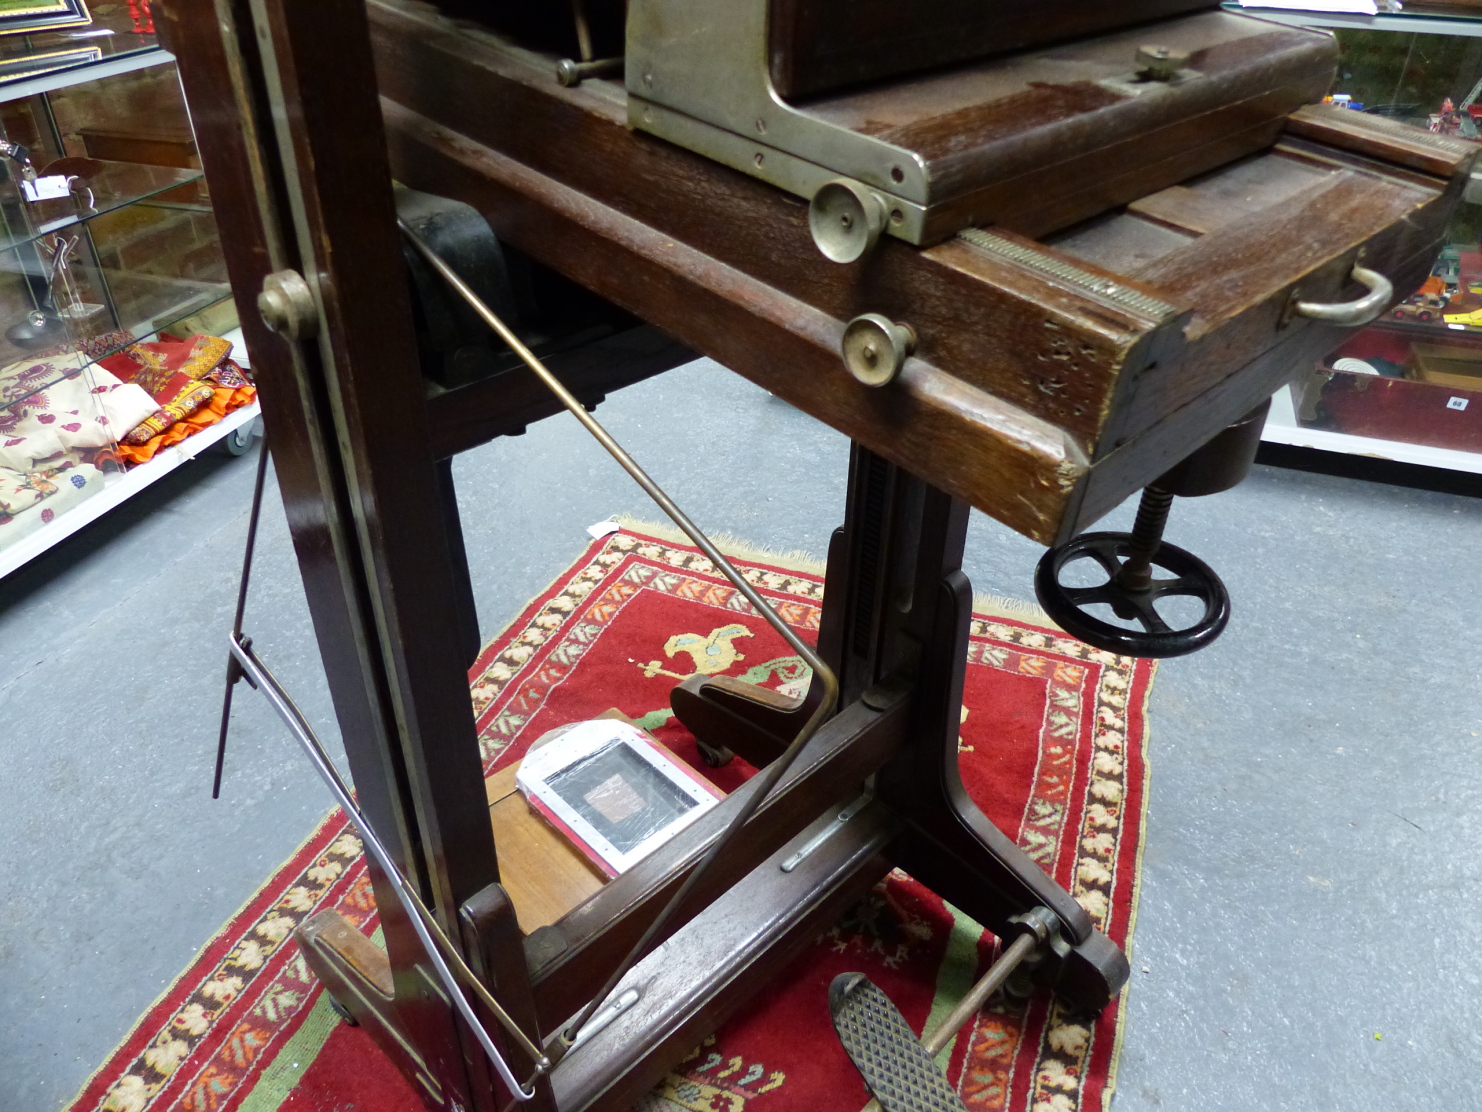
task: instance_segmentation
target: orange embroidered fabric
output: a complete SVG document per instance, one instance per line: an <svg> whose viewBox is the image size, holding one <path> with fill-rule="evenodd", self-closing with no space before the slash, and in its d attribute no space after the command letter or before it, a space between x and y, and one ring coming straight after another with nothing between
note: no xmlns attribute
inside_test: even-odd
<svg viewBox="0 0 1482 1112"><path fill-rule="evenodd" d="M242 387L247 381L229 358L233 345L223 338L201 335L182 340L162 334L157 341L134 344L100 361L104 367L125 382L131 382L145 389L160 406L158 410L121 437L122 444L143 449L159 436L175 428L179 422L209 408L218 389ZM175 443L194 430L186 429L168 443ZM206 417L207 426L220 419L220 413L213 419Z"/></svg>
<svg viewBox="0 0 1482 1112"><path fill-rule="evenodd" d="M232 388L224 387L215 389L212 400L192 414L180 420L143 444L118 443L118 455L132 466L152 459L156 453L164 448L180 442L189 436L219 422L229 413L250 403L256 397L256 388L250 385Z"/></svg>
<svg viewBox="0 0 1482 1112"><path fill-rule="evenodd" d="M149 390L152 397L160 403L159 410L139 423L122 438L122 442L132 445L141 445L173 427L211 402L215 386L211 383L197 380L177 372L165 379L160 386Z"/></svg>

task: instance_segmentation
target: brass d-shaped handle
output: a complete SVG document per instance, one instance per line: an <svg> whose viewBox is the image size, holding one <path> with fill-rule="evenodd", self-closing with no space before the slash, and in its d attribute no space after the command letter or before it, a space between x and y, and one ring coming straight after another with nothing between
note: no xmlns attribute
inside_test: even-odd
<svg viewBox="0 0 1482 1112"><path fill-rule="evenodd" d="M1354 301L1332 303L1297 301L1293 310L1296 315L1345 327L1356 327L1370 323L1379 316L1389 304L1393 296L1393 284L1379 272L1355 264L1351 272L1352 279L1367 287L1371 292Z"/></svg>

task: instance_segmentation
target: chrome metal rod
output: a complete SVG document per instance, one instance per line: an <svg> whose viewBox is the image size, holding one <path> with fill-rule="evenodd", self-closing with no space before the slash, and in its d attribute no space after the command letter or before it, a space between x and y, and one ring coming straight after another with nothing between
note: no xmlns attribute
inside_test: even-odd
<svg viewBox="0 0 1482 1112"><path fill-rule="evenodd" d="M563 1031L553 1051L557 1063L576 1036L654 941L709 868L731 843L836 707L839 682L830 668L776 613L699 528L616 441L497 314L493 312L451 266L438 256L403 220L397 224L414 248L513 351L721 572L813 671L814 681L823 684L824 697L786 750L757 777L758 785L721 834L587 1007Z"/></svg>
<svg viewBox="0 0 1482 1112"><path fill-rule="evenodd" d="M412 889L354 801L350 791L298 707L278 681L256 657L251 648L235 632L229 636L230 650L244 672L266 697L304 751L359 834L368 852L377 862L403 904L412 910L411 923L441 982L501 1079L518 1101L527 1101L535 1097L535 1081L552 1067L550 1059L510 1017L470 969L418 895ZM449 960L499 1022L536 1064L534 1075L528 1085L519 1084L472 1007L449 966Z"/></svg>
<svg viewBox="0 0 1482 1112"><path fill-rule="evenodd" d="M934 1031L923 1039L923 1049L933 1057L942 1050L972 1016L976 1014L989 997L1003 984L1019 965L1035 951L1040 942L1032 932L1025 931L1000 956L985 974L969 991Z"/></svg>
<svg viewBox="0 0 1482 1112"><path fill-rule="evenodd" d="M572 7L574 22L578 43L579 58L583 62L590 62L593 57L593 46L585 0L572 0Z"/></svg>
<svg viewBox="0 0 1482 1112"><path fill-rule="evenodd" d="M1018 937L969 991L930 1035L923 1038L922 1049L933 1058L943 1049L966 1023L1002 985L1019 965L1035 951L1040 943L1032 932L1027 931ZM879 1101L873 1096L860 1112L883 1112Z"/></svg>

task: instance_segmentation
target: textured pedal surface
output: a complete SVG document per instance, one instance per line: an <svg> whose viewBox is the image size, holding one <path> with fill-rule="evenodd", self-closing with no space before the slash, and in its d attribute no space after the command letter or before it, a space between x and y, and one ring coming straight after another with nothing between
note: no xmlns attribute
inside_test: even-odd
<svg viewBox="0 0 1482 1112"><path fill-rule="evenodd" d="M887 996L861 973L844 973L831 982L829 998L834 1025L843 1046L885 1112L966 1112L966 1108L943 1074L921 1046L914 1031Z"/></svg>

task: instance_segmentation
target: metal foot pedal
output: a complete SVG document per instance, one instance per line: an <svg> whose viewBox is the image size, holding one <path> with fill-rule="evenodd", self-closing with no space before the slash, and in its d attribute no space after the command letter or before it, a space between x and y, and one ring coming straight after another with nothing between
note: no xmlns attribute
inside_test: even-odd
<svg viewBox="0 0 1482 1112"><path fill-rule="evenodd" d="M963 1103L917 1038L915 1033L886 994L860 973L842 973L830 985L829 1002L836 1031L848 1055L885 1112L967 1112Z"/></svg>
<svg viewBox="0 0 1482 1112"><path fill-rule="evenodd" d="M1034 964L1060 943L1060 923L1047 908L1038 907L1008 920L1003 941L1009 942L996 961L932 1032L918 1042L914 1032L887 996L861 973L842 973L830 985L830 1008L841 1043L875 1097L861 1112L966 1112L965 1106L933 1059L1024 963Z"/></svg>

